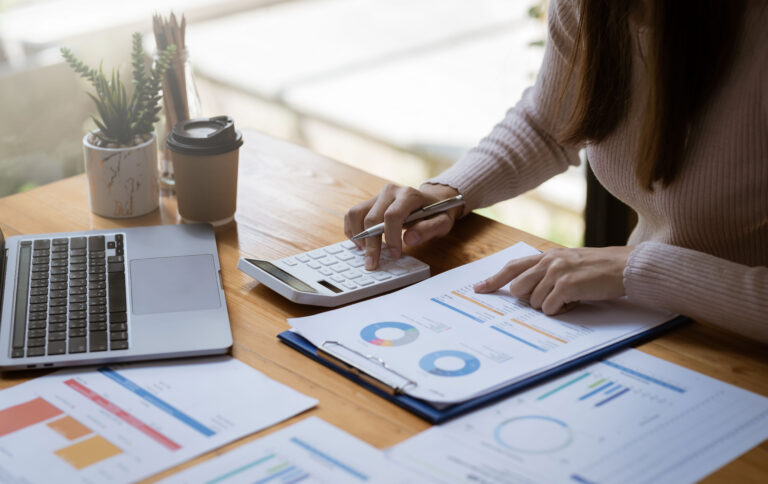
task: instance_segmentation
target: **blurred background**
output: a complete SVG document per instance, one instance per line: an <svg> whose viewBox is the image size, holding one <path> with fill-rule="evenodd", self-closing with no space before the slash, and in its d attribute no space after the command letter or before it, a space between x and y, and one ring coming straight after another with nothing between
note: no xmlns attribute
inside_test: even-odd
<svg viewBox="0 0 768 484"><path fill-rule="evenodd" d="M58 49L66 45L90 66L119 67L123 75L130 78L130 43L132 31L144 32L147 48L152 49L152 14L184 14L187 21L187 46L204 115L230 114L239 127L260 130L402 184L418 186L423 180L446 169L482 138L534 81L546 43L546 0L4 0L0 0L0 197L83 172L82 136L94 126L88 118L94 107L84 92L90 87L64 64ZM574 168L521 197L481 210L483 214L567 246L583 245L586 189L584 167Z"/></svg>

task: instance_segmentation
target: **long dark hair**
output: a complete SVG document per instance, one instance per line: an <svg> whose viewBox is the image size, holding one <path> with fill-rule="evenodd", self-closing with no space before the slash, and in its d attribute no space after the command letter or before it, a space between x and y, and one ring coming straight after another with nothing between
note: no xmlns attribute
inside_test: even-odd
<svg viewBox="0 0 768 484"><path fill-rule="evenodd" d="M646 0L651 38L647 61L650 83L649 94L640 139L636 173L640 182L650 190L657 180L666 186L673 182L683 162L692 125L725 76L736 47L745 9L745 0ZM572 66L576 73L578 89L575 105L567 126L559 138L568 143L598 142L606 138L626 115L629 107L632 66L632 49L629 17L643 0L580 0L579 24Z"/></svg>

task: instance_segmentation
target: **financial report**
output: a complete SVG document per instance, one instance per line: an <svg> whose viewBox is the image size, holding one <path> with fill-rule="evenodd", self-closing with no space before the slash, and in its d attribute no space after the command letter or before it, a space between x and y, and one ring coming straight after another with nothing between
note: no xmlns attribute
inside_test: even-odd
<svg viewBox="0 0 768 484"><path fill-rule="evenodd" d="M156 362L61 371L0 391L0 482L25 483L79 482L86 483L115 483L130 482L143 478L285 419L314 406L316 401L266 377L243 363L228 357L216 357L184 362Z"/></svg>
<svg viewBox="0 0 768 484"><path fill-rule="evenodd" d="M569 482L575 484L611 483L684 483L697 481L768 438L768 399L635 350L628 350L517 395L499 403L441 426L433 427L390 449L390 456L397 462L442 482L459 484L483 482L487 484L511 484L542 482Z"/></svg>
<svg viewBox="0 0 768 484"><path fill-rule="evenodd" d="M336 310L307 317L288 320L294 330L320 348L412 396L439 404L449 404L467 400L530 377L657 326L671 319L675 315L633 305L624 299L581 304L567 313L552 317L532 308L523 300L512 297L505 289L492 294L476 294L472 289L473 284L494 274L509 260L537 254L536 250L524 243L519 244L480 260L441 274L403 290Z"/></svg>

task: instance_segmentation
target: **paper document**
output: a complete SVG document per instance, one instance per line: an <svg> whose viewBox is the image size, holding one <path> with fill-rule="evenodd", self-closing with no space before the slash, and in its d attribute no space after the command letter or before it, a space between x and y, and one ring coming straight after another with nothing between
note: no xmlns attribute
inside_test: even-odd
<svg viewBox="0 0 768 484"><path fill-rule="evenodd" d="M474 294L473 284L497 272L507 261L539 253L522 242L512 247L480 260L441 274L397 292L343 308L308 317L288 320L294 330L317 346L412 396L432 402L446 404L464 401L516 382L652 328L669 320L674 315L632 305L623 299L596 303L583 303L563 315L551 317L531 308L522 300L511 297L505 289L493 294Z"/></svg>
<svg viewBox="0 0 768 484"><path fill-rule="evenodd" d="M684 483L697 481L768 438L768 399L635 350L628 350L482 410L426 431L390 449L389 454L394 460L446 483L511 484L549 482L570 482L574 484L607 483Z"/></svg>
<svg viewBox="0 0 768 484"><path fill-rule="evenodd" d="M311 417L275 433L243 445L227 453L185 470L160 482L164 484L190 484L205 483L209 484L296 483L341 484L378 483L396 484L405 483L423 483L423 479L410 480L403 471L387 459L384 453L316 417Z"/></svg>
<svg viewBox="0 0 768 484"><path fill-rule="evenodd" d="M316 401L266 377L250 367L230 357L215 357L183 362L157 362L61 371L0 391L0 483L119 483L136 481L290 417L315 406Z"/></svg>

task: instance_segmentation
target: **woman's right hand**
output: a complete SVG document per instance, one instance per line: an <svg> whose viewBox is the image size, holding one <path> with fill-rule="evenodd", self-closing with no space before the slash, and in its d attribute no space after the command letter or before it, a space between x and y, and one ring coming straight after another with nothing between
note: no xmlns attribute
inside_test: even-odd
<svg viewBox="0 0 768 484"><path fill-rule="evenodd" d="M350 238L366 229L383 221L385 225L384 237L391 257L396 259L401 255L403 242L409 246L414 246L436 237L447 235L455 221L462 213L464 207L460 206L426 219L415 222L403 233L403 223L410 213L425 206L460 194L454 189L444 185L424 184L418 190L410 187L402 187L388 183L377 196L351 208L345 216L345 235ZM357 247L365 249L365 269L374 270L378 265L382 242L381 235L356 241Z"/></svg>

